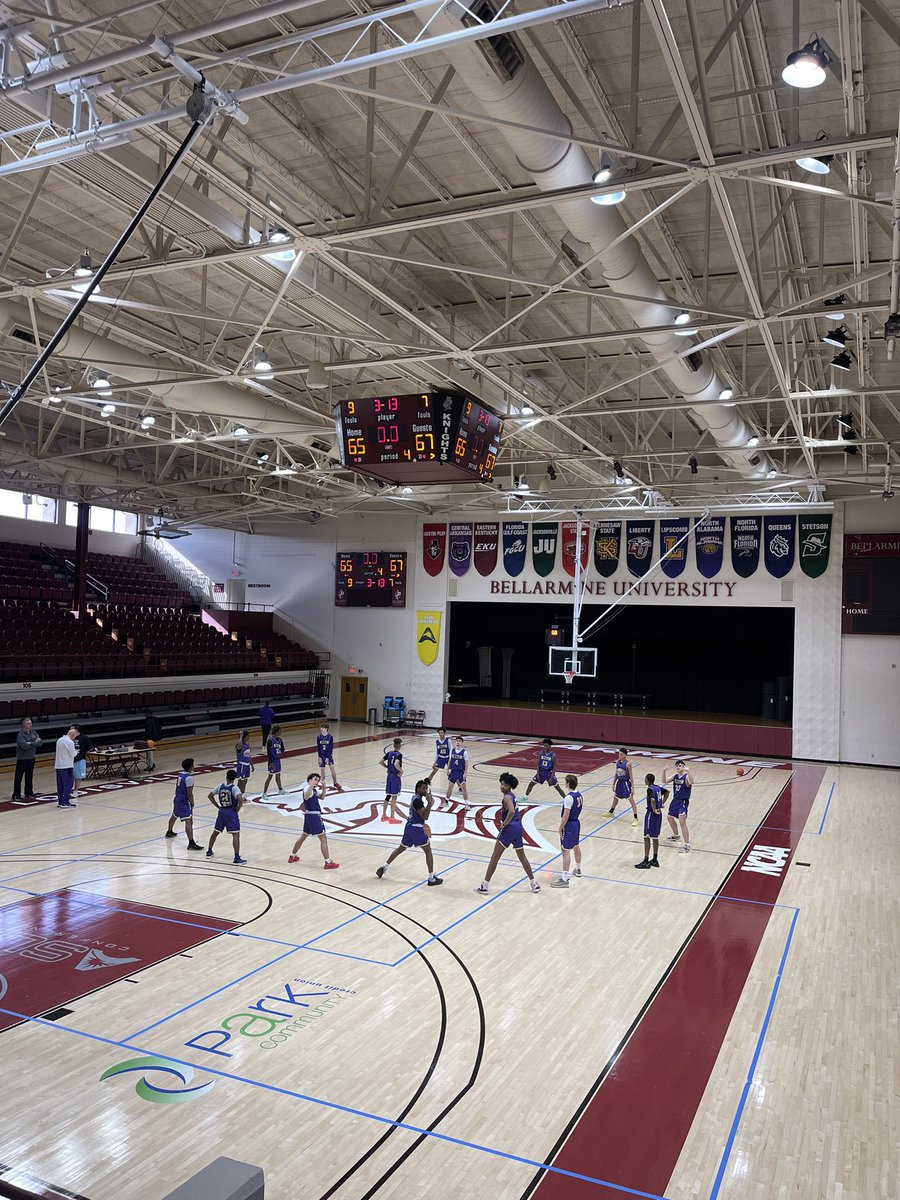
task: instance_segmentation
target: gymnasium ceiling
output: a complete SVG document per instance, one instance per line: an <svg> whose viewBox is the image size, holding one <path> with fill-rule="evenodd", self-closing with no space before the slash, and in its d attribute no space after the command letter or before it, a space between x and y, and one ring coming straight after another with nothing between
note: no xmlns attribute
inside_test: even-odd
<svg viewBox="0 0 900 1200"><path fill-rule="evenodd" d="M0 7L5 29L0 125L0 379L13 389L76 299L73 271L85 250L97 268L187 131L191 72L202 71L219 108L85 309L67 354L54 357L0 429L0 485L247 530L286 519L314 521L360 509L477 514L793 505L890 492L900 430L900 357L883 333L900 262L896 160L900 79L900 20L887 0L581 0L496 2L505 40L484 40L485 5L314 0L291 3L30 0ZM450 383L465 386L508 420L494 486L384 489L337 464L331 409L336 400ZM573 249L570 212L621 219L634 236L618 239L655 277L653 298L629 276L603 274L611 226ZM534 165L550 128L554 158L611 154L613 178L627 193L619 207L589 204L602 189L574 173L565 187ZM548 96L517 117L472 89L472 73L505 79L510 57L542 76ZM832 56L823 85L801 91L780 78L786 55L817 36ZM841 293L850 370L833 369L828 300ZM833 157L827 176L795 166L798 148ZM704 395L687 394L685 356L699 350ZM675 339L669 326L679 308L689 312L694 335ZM307 387L310 363L323 363L328 387ZM253 363L264 352L275 377L257 380ZM112 383L102 396L90 385L100 364ZM275 248L268 239L277 228L291 239Z"/></svg>

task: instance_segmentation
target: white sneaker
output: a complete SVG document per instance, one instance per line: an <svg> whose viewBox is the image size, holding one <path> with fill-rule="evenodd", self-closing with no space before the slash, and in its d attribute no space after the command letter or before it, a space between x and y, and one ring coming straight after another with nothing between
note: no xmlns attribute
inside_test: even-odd
<svg viewBox="0 0 900 1200"><path fill-rule="evenodd" d="M575 867L572 873L575 878L582 878L582 871L580 867Z"/></svg>
<svg viewBox="0 0 900 1200"><path fill-rule="evenodd" d="M666 841L670 843L676 843L680 842L680 835L673 835L668 837L667 837Z"/></svg>
<svg viewBox="0 0 900 1200"><path fill-rule="evenodd" d="M691 846L689 843L685 843L680 849L680 853L686 854L691 852Z"/></svg>
<svg viewBox="0 0 900 1200"><path fill-rule="evenodd" d="M536 880L532 880L530 885L532 893L536 893L541 890L540 886Z"/></svg>
<svg viewBox="0 0 900 1200"><path fill-rule="evenodd" d="M476 894L486 895L489 894L489 888L486 884L482 883L474 890Z"/></svg>
<svg viewBox="0 0 900 1200"><path fill-rule="evenodd" d="M261 793L259 799L262 801L267 801L269 797L267 793L263 792L265 793Z"/></svg>
<svg viewBox="0 0 900 1200"><path fill-rule="evenodd" d="M286 790L282 788L278 791L278 795L283 795L287 794Z"/></svg>
<svg viewBox="0 0 900 1200"><path fill-rule="evenodd" d="M569 888L569 883L568 879L564 879L561 877L551 882L551 888Z"/></svg>

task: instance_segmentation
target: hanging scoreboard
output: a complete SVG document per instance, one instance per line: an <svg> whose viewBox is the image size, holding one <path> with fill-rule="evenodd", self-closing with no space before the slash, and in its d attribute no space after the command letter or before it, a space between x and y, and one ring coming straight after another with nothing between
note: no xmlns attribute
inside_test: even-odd
<svg viewBox="0 0 900 1200"><path fill-rule="evenodd" d="M468 482L491 482L501 443L504 422L469 394L453 391L436 391L405 395L393 395L340 401L333 409L342 465L383 482L406 485L450 484Z"/></svg>
<svg viewBox="0 0 900 1200"><path fill-rule="evenodd" d="M382 607L405 608L406 601L407 552L368 551L364 552L339 552L336 558L335 589L335 605L342 607Z"/></svg>

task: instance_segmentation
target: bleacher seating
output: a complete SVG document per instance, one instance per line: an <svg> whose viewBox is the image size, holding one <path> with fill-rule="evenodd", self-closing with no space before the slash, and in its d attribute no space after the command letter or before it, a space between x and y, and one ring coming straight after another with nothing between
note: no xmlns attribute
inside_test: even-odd
<svg viewBox="0 0 900 1200"><path fill-rule="evenodd" d="M63 567L43 552L40 546L25 545L0 541L0 559L2 566L0 577L0 599L10 598L35 601L72 602L72 584Z"/></svg>
<svg viewBox="0 0 900 1200"><path fill-rule="evenodd" d="M87 564L87 571L107 588L107 602L115 604L125 604L154 605L173 608L188 605L190 597L164 576L139 559L114 555L89 553Z"/></svg>
<svg viewBox="0 0 900 1200"><path fill-rule="evenodd" d="M159 608L112 604L95 606L97 620L110 635L127 644L137 653L158 663L160 671L165 674L258 671L270 669L268 659L257 650L247 649L243 642L237 641L183 609Z"/></svg>
<svg viewBox="0 0 900 1200"><path fill-rule="evenodd" d="M56 679L117 677L122 675L143 673L143 660L129 653L126 646L113 641L88 617L80 618L51 600L0 600L0 625L3 635L0 645L0 679Z"/></svg>
<svg viewBox="0 0 900 1200"><path fill-rule="evenodd" d="M298 670L314 668L318 662L318 657L314 652L307 650L293 642L284 635L270 631L263 633L238 633L242 643L248 643L265 655L269 669Z"/></svg>

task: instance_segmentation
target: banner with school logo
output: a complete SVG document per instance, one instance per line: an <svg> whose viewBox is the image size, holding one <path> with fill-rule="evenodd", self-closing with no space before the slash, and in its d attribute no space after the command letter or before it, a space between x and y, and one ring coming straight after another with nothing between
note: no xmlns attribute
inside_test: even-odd
<svg viewBox="0 0 900 1200"><path fill-rule="evenodd" d="M570 576L575 576L578 535L578 527L576 522L564 522L561 527L562 547L562 562L565 572ZM581 571L583 574L587 567L590 548L590 524L582 523L580 534L580 557Z"/></svg>
<svg viewBox="0 0 900 1200"><path fill-rule="evenodd" d="M763 540L765 565L770 574L776 578L782 578L788 574L794 565L796 518L792 516L765 516L763 522Z"/></svg>
<svg viewBox="0 0 900 1200"><path fill-rule="evenodd" d="M436 661L439 650L441 619L442 615L440 611L425 610L416 610L416 637L418 657L423 664L430 665Z"/></svg>
<svg viewBox="0 0 900 1200"><path fill-rule="evenodd" d="M600 521L596 526L594 536L594 565L599 575L605 578L611 577L617 570L620 555L621 539L621 521Z"/></svg>
<svg viewBox="0 0 900 1200"><path fill-rule="evenodd" d="M527 526L525 522L520 521L502 522L503 567L508 575L515 577L521 574L525 564L527 544Z"/></svg>
<svg viewBox="0 0 900 1200"><path fill-rule="evenodd" d="M532 554L533 566L537 575L545 577L551 574L555 566L559 531L559 523L532 523Z"/></svg>
<svg viewBox="0 0 900 1200"><path fill-rule="evenodd" d="M812 578L820 577L827 569L830 552L832 515L799 516L798 538L800 565L803 573Z"/></svg>
<svg viewBox="0 0 900 1200"><path fill-rule="evenodd" d="M423 563L426 573L434 577L441 573L444 566L447 537L447 524L430 523L423 526Z"/></svg>
<svg viewBox="0 0 900 1200"><path fill-rule="evenodd" d="M695 527L694 534L696 563L698 572L707 579L714 578L721 570L724 552L725 518L721 516L709 516L705 518L695 518Z"/></svg>
<svg viewBox="0 0 900 1200"><path fill-rule="evenodd" d="M449 548L448 555L450 568L454 575L461 577L466 574L471 563L473 525L469 523L451 523L449 527Z"/></svg>
<svg viewBox="0 0 900 1200"><path fill-rule="evenodd" d="M494 571L497 562L499 533L499 525L495 523L476 523L474 527L474 552L473 556L475 568L479 575L487 577Z"/></svg>
<svg viewBox="0 0 900 1200"><path fill-rule="evenodd" d="M671 579L679 577L683 572L687 559L689 518L678 518L660 521L660 553L662 557L661 567L664 574Z"/></svg>
<svg viewBox="0 0 900 1200"><path fill-rule="evenodd" d="M742 516L730 516L730 537L732 566L736 574L742 578L749 578L756 572L759 562L762 522L759 516L746 517Z"/></svg>
<svg viewBox="0 0 900 1200"><path fill-rule="evenodd" d="M653 561L653 545L655 521L626 521L626 564L630 573L637 577L642 577L647 573Z"/></svg>

